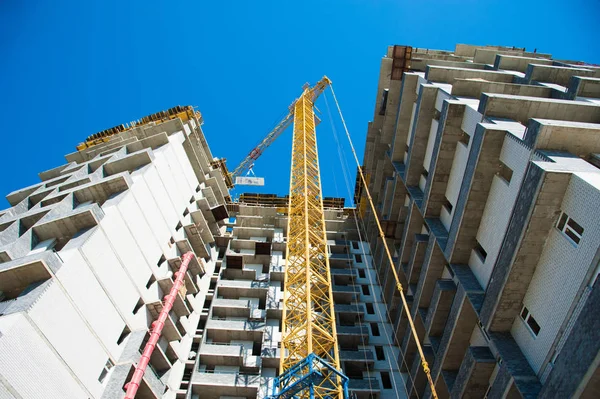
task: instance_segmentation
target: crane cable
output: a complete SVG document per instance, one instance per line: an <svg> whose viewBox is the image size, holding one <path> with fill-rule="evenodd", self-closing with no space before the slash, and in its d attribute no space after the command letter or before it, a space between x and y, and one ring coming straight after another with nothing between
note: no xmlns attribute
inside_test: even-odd
<svg viewBox="0 0 600 399"><path fill-rule="evenodd" d="M434 383L431 376L431 372L416 331L416 330L404 292L404 288L400 282L397 271L395 270L394 263L391 253L387 244L386 238L382 228L365 178L352 141L349 132L334 91L332 83L330 83L330 87L335 104L337 108L356 163L358 171L366 193L379 233L383 243L390 267L396 283L396 287L400 294L405 312L407 316L411 331L414 337L418 352L421 359L421 363L423 370L426 374L433 398L436 399L438 398Z"/></svg>

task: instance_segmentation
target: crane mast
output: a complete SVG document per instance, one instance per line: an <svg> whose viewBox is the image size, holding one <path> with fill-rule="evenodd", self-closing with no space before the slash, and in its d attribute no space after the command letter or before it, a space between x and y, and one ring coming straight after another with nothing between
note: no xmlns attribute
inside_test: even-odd
<svg viewBox="0 0 600 399"><path fill-rule="evenodd" d="M294 124L288 215L287 265L285 272L280 375L276 382L277 398L332 398L341 399L347 396L347 378L340 371L335 318L327 244L315 126L314 101L331 82L326 76L312 88L305 86L303 94L290 106Z"/></svg>

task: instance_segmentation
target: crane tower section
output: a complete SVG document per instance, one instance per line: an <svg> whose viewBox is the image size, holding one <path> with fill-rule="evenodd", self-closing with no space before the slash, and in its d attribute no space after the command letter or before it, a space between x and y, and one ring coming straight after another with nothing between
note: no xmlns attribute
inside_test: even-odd
<svg viewBox="0 0 600 399"><path fill-rule="evenodd" d="M316 367L305 360L316 357L326 362L330 367L317 366L318 370L310 377L310 381L301 392L296 392L295 398L344 398L344 391L341 375L334 370L340 370L333 299L332 294L326 234L315 127L314 100L331 81L324 77L314 88L305 88L301 97L292 105L294 118L292 159L290 185L287 254L287 265L285 273L285 291L283 313L283 328L282 351L280 373L284 375L291 372L298 377L291 376L285 385L289 386L294 385L294 381L300 385L300 375L306 376L311 373L307 369ZM307 370L297 370L305 363ZM296 374L293 370L301 371Z"/></svg>

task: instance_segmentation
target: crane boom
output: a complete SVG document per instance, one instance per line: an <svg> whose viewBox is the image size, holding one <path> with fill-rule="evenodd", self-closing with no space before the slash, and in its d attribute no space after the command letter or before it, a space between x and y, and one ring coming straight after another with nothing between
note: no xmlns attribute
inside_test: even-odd
<svg viewBox="0 0 600 399"><path fill-rule="evenodd" d="M246 157L231 173L228 180L229 188L232 188L235 183L235 178L241 176L249 170L257 159L261 156L265 149L269 147L292 123L294 119L295 105L298 100L295 100L289 107L289 111L287 114L273 129ZM309 91L309 99L313 104L317 99L329 85L332 82L325 76L311 88L305 85L304 89Z"/></svg>

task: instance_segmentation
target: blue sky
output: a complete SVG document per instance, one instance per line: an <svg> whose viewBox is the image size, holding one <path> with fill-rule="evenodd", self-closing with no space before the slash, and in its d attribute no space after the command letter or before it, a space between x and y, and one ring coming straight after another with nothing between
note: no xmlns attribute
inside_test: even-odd
<svg viewBox="0 0 600 399"><path fill-rule="evenodd" d="M104 1L31 1L5 0L0 3L0 107L3 150L0 159L0 192L5 194L39 181L37 173L65 163L64 156L89 134L177 105L197 105L206 120L203 128L214 155L227 158L231 169L262 139L307 82L314 83L325 74L331 78L361 160L368 121L372 118L380 60L389 44L401 44L439 49L453 49L456 43L512 45L554 54L555 58L579 59L600 64L599 24L600 2L596 1L434 1L347 0L343 1ZM326 106L322 98L317 104L323 120L318 130L324 196L345 196L347 191ZM286 131L255 165L255 174L267 178L263 191L286 195L288 188L292 130ZM339 121L332 108L335 129L345 144ZM356 167L349 159L349 177L352 190ZM346 144L341 153L350 156Z"/></svg>

